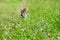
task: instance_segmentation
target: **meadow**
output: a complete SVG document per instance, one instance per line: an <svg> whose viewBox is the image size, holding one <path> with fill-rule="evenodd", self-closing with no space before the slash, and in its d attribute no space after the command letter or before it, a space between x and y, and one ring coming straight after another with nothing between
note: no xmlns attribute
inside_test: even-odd
<svg viewBox="0 0 60 40"><path fill-rule="evenodd" d="M0 0L0 40L60 40L60 0L26 0L28 1L22 0L24 1L20 0ZM24 7L28 7L29 11L29 15L27 19L21 19L20 16L20 8L24 6Z"/></svg>

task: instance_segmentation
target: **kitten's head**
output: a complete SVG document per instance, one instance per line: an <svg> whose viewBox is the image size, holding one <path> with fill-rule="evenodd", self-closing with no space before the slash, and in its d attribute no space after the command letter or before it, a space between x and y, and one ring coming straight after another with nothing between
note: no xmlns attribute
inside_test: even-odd
<svg viewBox="0 0 60 40"><path fill-rule="evenodd" d="M28 8L23 8L22 10L21 8L21 13L28 13Z"/></svg>

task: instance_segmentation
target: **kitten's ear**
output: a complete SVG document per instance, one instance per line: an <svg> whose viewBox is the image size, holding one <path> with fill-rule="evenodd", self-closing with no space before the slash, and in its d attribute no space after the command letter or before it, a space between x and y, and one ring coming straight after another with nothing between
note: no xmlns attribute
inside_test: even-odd
<svg viewBox="0 0 60 40"><path fill-rule="evenodd" d="M29 9L27 8L26 8L27 10Z"/></svg>
<svg viewBox="0 0 60 40"><path fill-rule="evenodd" d="M22 10L24 9L22 8L20 8L20 13L21 11Z"/></svg>

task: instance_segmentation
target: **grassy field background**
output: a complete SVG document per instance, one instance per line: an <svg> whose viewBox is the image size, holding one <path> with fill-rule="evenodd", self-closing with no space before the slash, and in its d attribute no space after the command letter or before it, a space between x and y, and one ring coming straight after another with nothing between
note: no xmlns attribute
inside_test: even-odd
<svg viewBox="0 0 60 40"><path fill-rule="evenodd" d="M0 0L0 40L60 40L60 0L26 0L28 1L22 0L24 1L20 0ZM21 19L20 16L20 8L24 6L29 8L29 15L27 19ZM25 1L25 5L24 3Z"/></svg>

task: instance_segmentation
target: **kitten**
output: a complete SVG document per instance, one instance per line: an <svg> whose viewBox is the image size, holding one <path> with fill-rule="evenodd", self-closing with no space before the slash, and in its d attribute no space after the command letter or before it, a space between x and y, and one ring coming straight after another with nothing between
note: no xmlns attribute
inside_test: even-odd
<svg viewBox="0 0 60 40"><path fill-rule="evenodd" d="M23 18L27 18L28 14L28 8L22 8L20 12L21 14L19 15Z"/></svg>

